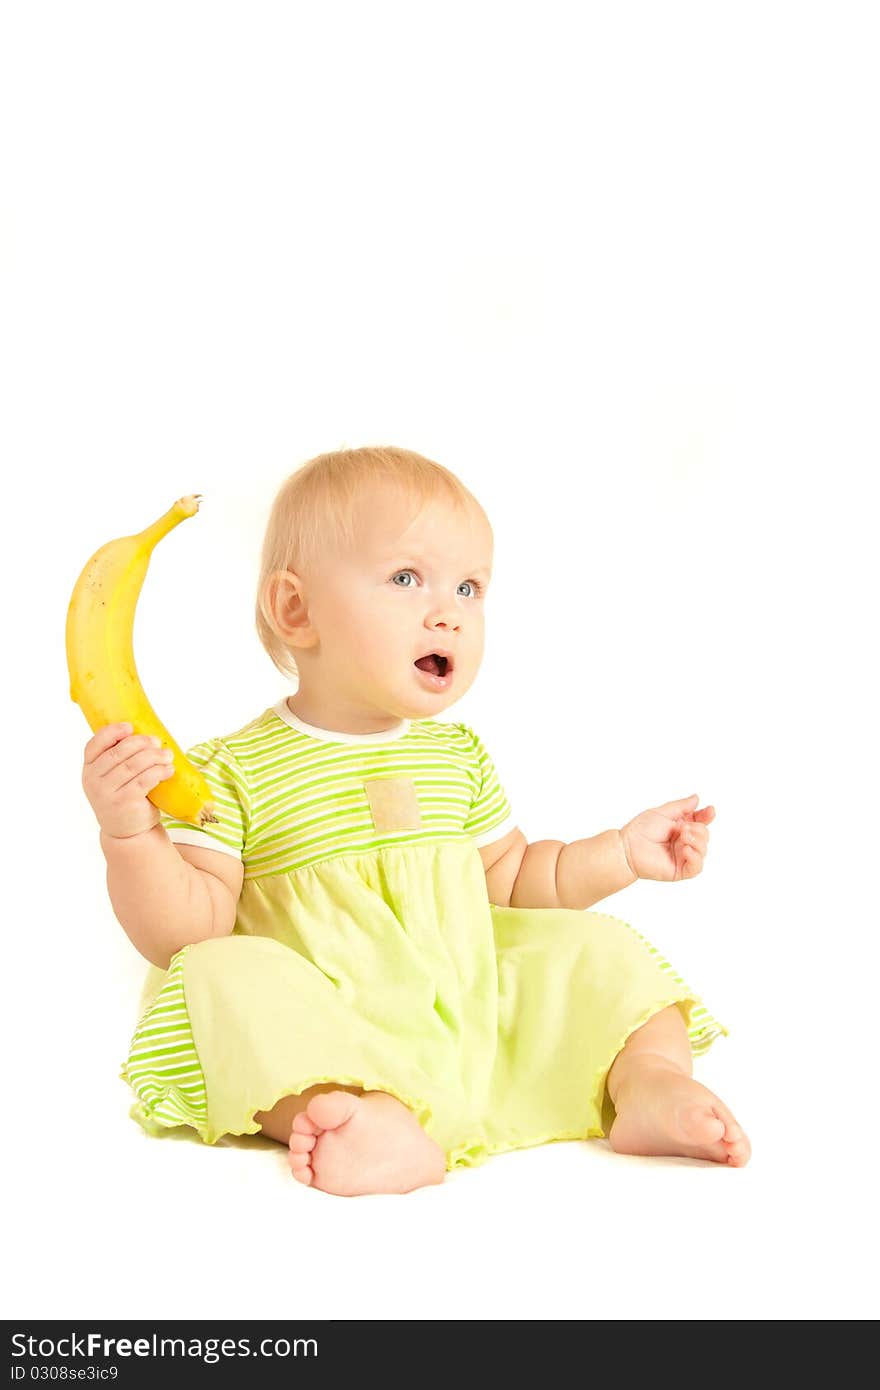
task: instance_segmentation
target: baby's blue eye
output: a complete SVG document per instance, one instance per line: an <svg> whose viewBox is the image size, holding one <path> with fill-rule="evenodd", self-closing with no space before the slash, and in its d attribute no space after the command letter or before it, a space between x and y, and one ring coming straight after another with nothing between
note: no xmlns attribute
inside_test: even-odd
<svg viewBox="0 0 880 1390"><path fill-rule="evenodd" d="M458 587L460 588L466 585L473 591L473 597L479 597L483 587L475 581L466 580ZM392 582L397 587L413 587L413 584L399 585L396 584L396 580L403 575L409 575L414 576L414 571L410 570L403 570L395 573L392 577Z"/></svg>

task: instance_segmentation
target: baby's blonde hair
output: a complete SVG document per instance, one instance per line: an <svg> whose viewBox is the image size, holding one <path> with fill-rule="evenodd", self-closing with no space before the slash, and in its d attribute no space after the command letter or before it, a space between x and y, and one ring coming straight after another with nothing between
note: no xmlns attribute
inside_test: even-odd
<svg viewBox="0 0 880 1390"><path fill-rule="evenodd" d="M354 539L358 501L365 487L384 482L406 492L420 506L437 499L467 511L475 508L489 524L483 507L456 475L443 466L415 452L391 446L339 450L319 455L299 467L281 486L272 505L262 549L255 614L258 637L277 669L286 675L299 675L293 652L274 629L269 604L270 580L280 571L314 574L321 557L329 549L344 550Z"/></svg>

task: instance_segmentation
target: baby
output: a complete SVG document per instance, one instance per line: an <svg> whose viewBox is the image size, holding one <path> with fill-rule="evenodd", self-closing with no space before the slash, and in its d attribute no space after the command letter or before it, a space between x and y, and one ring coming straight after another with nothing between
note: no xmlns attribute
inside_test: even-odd
<svg viewBox="0 0 880 1390"><path fill-rule="evenodd" d="M726 1031L656 950L625 921L587 909L640 878L674 882L701 872L714 811L693 796L643 812L622 827L571 842L528 841L517 825L491 757L473 728L438 718L472 687L484 652L484 600L492 569L493 533L481 505L452 472L416 453L391 447L347 450L315 457L286 480L274 501L263 549L257 608L257 633L279 671L297 676L297 689L236 732L187 750L210 784L219 823L202 830L159 813L146 794L173 771L166 754L122 724L104 727L86 744L82 785L99 822L112 907L133 944L151 964L142 1014L122 1074L138 1097L131 1113L151 1135L188 1124L209 1144L224 1134L262 1133L285 1145L294 1178L334 1194L401 1193L443 1181L446 1172L507 1150L558 1140L605 1137L620 1154L685 1156L739 1167L749 1161L750 1142L725 1103L692 1078L692 1059Z"/></svg>

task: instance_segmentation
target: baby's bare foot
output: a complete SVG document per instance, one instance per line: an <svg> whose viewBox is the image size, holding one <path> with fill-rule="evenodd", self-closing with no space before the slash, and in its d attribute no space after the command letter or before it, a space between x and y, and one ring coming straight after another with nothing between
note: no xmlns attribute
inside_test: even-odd
<svg viewBox="0 0 880 1390"><path fill-rule="evenodd" d="M750 1142L730 1111L711 1091L682 1072L647 1062L632 1065L618 1089L615 1100L616 1117L609 1134L610 1145L618 1152L639 1155L680 1155L736 1166L746 1165L751 1153Z"/></svg>
<svg viewBox="0 0 880 1390"><path fill-rule="evenodd" d="M360 1096L344 1091L334 1091L314 1096L305 1109L295 1116L289 1143L289 1160L293 1176L299 1181L337 1195L351 1196L372 1193L406 1193L420 1186L443 1183L446 1167L445 1156L439 1145L427 1135L412 1112L396 1098L382 1091L368 1092Z"/></svg>

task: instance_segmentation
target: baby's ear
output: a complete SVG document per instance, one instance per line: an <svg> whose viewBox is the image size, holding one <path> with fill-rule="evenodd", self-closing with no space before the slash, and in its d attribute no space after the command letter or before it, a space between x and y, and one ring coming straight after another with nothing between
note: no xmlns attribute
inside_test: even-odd
<svg viewBox="0 0 880 1390"><path fill-rule="evenodd" d="M265 581L261 605L266 620L276 634L286 640L300 639L300 644L305 645L301 639L311 635L312 630L302 592L302 581L294 571L285 570L273 572Z"/></svg>

